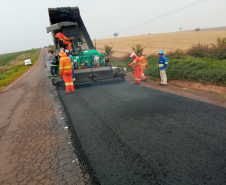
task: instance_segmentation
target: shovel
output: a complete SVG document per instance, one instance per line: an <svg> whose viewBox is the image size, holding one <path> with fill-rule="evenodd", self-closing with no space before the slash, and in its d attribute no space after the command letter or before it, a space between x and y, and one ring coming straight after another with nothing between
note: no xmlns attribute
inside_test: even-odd
<svg viewBox="0 0 226 185"><path fill-rule="evenodd" d="M130 65L129 68L133 71L134 71L132 67Z"/></svg>

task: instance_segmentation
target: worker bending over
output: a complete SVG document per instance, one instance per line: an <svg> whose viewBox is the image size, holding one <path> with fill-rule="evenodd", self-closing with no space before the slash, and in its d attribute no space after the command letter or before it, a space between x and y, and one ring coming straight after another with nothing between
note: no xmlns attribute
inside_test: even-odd
<svg viewBox="0 0 226 185"><path fill-rule="evenodd" d="M161 79L161 83L158 85L167 86L167 78L166 71L168 63L168 59L165 57L164 52L161 48L158 52L158 53L160 56L159 63L159 67Z"/></svg>
<svg viewBox="0 0 226 185"><path fill-rule="evenodd" d="M50 66L51 75L52 85L55 85L55 82L53 81L57 80L57 72L58 60L58 56L55 56L55 58L51 60L51 68Z"/></svg>
<svg viewBox="0 0 226 185"><path fill-rule="evenodd" d="M145 69L148 69L148 65L146 57L142 55L141 51L139 54L138 52L138 56L140 60L141 66L141 80L146 81L147 79L147 77L143 74L145 73Z"/></svg>
<svg viewBox="0 0 226 185"><path fill-rule="evenodd" d="M75 90L74 91L74 86L72 78L72 68L71 61L69 57L67 57L66 53L62 50L61 52L60 50L59 56L61 57L60 60L60 76L62 76L64 80L66 87L66 93L70 93L70 91L74 92Z"/></svg>
<svg viewBox="0 0 226 185"><path fill-rule="evenodd" d="M130 57L133 58L133 62L127 66L134 66L134 72L135 84L140 84L141 69L141 66L139 57L134 53L132 53Z"/></svg>
<svg viewBox="0 0 226 185"><path fill-rule="evenodd" d="M67 38L63 33L61 28L59 31L55 36L55 38L58 38L64 42L62 43L68 45L68 50L71 51L71 42L68 41L71 41L72 38Z"/></svg>
<svg viewBox="0 0 226 185"><path fill-rule="evenodd" d="M72 78L74 85L76 81L75 80L75 75L73 69L74 69L73 60L72 56L69 50L67 49L66 48L65 52L70 59L72 64Z"/></svg>

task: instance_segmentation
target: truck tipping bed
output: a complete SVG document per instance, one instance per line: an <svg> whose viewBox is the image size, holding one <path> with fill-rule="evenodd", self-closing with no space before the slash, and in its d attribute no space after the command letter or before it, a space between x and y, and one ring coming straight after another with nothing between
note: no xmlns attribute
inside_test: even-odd
<svg viewBox="0 0 226 185"><path fill-rule="evenodd" d="M95 49L90 37L84 24L82 19L80 15L80 12L78 7L63 7L59 8L50 8L48 9L50 21L50 25L56 24L62 22L72 22L77 23L77 26L75 25L68 27L64 27L63 30L64 34L68 36L66 37L74 37L75 39L76 48L78 47L77 42L78 44L79 39L82 40L82 50L84 50ZM53 31L52 33L54 37L57 32L58 31L56 31ZM54 43L56 46L56 42L54 38L53 37Z"/></svg>

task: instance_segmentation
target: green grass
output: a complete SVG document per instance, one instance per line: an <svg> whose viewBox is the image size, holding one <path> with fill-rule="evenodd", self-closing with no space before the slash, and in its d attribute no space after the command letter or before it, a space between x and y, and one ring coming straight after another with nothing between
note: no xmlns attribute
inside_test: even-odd
<svg viewBox="0 0 226 185"><path fill-rule="evenodd" d="M32 67L30 66L25 66L24 64L24 60L29 58L30 59L31 59L33 65L35 64L38 59L40 53L40 49L32 49L34 50L29 50L15 53L7 54L0 55L0 90L1 90L14 81L19 77L22 75Z"/></svg>
<svg viewBox="0 0 226 185"><path fill-rule="evenodd" d="M220 97L225 98L226 98L226 94L221 94Z"/></svg>
<svg viewBox="0 0 226 185"><path fill-rule="evenodd" d="M9 64L9 62L10 62L18 57L18 56L29 53L30 55L29 59L30 58L32 61L33 59L32 63L35 60L37 59L37 51L39 50L40 53L40 49L31 49L33 50L29 50L20 52L12 53L4 54L0 55L0 66L3 66ZM39 56L39 53L38 54Z"/></svg>
<svg viewBox="0 0 226 185"><path fill-rule="evenodd" d="M226 84L226 60L219 60L208 58L183 57L168 57L169 63L167 70L167 74L168 80L176 80L174 79L189 81L193 81L203 83L207 82L216 85L225 86ZM159 58L157 57L149 57L147 58L149 66L149 69L147 75L149 72L152 76L152 79L156 79L160 78L158 64ZM125 66L123 67L127 67L128 71L131 71L127 66L132 60L128 61L111 61L110 64L115 65L119 64Z"/></svg>

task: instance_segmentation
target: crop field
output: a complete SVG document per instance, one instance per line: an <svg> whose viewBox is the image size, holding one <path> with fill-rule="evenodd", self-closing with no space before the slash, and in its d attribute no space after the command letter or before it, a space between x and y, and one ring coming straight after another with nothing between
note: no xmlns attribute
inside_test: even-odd
<svg viewBox="0 0 226 185"><path fill-rule="evenodd" d="M128 54L132 52L132 51L131 47L140 44L147 47L143 50L145 55L156 54L159 49L163 49L166 51L164 52L172 51L178 49L182 50L186 50L192 46L199 43L204 44L216 44L216 41L217 37L225 37L226 35L226 28L222 26L222 29L216 29L216 32L214 29L209 31L202 31L202 30L198 33L194 31L186 31L170 33L158 34L154 34L135 36L131 37L115 38L98 40L96 41L97 45L96 44L97 49L101 52L104 52L104 45L110 45L110 46L114 45L113 50L115 53L111 56L116 57L123 57L128 56Z"/></svg>
<svg viewBox="0 0 226 185"><path fill-rule="evenodd" d="M6 54L0 55L0 90L12 82L28 70L32 66L25 66L24 64L24 60L29 59L31 59L33 65L35 64L38 59L40 51L40 49L31 49L33 50L29 50L20 52Z"/></svg>

